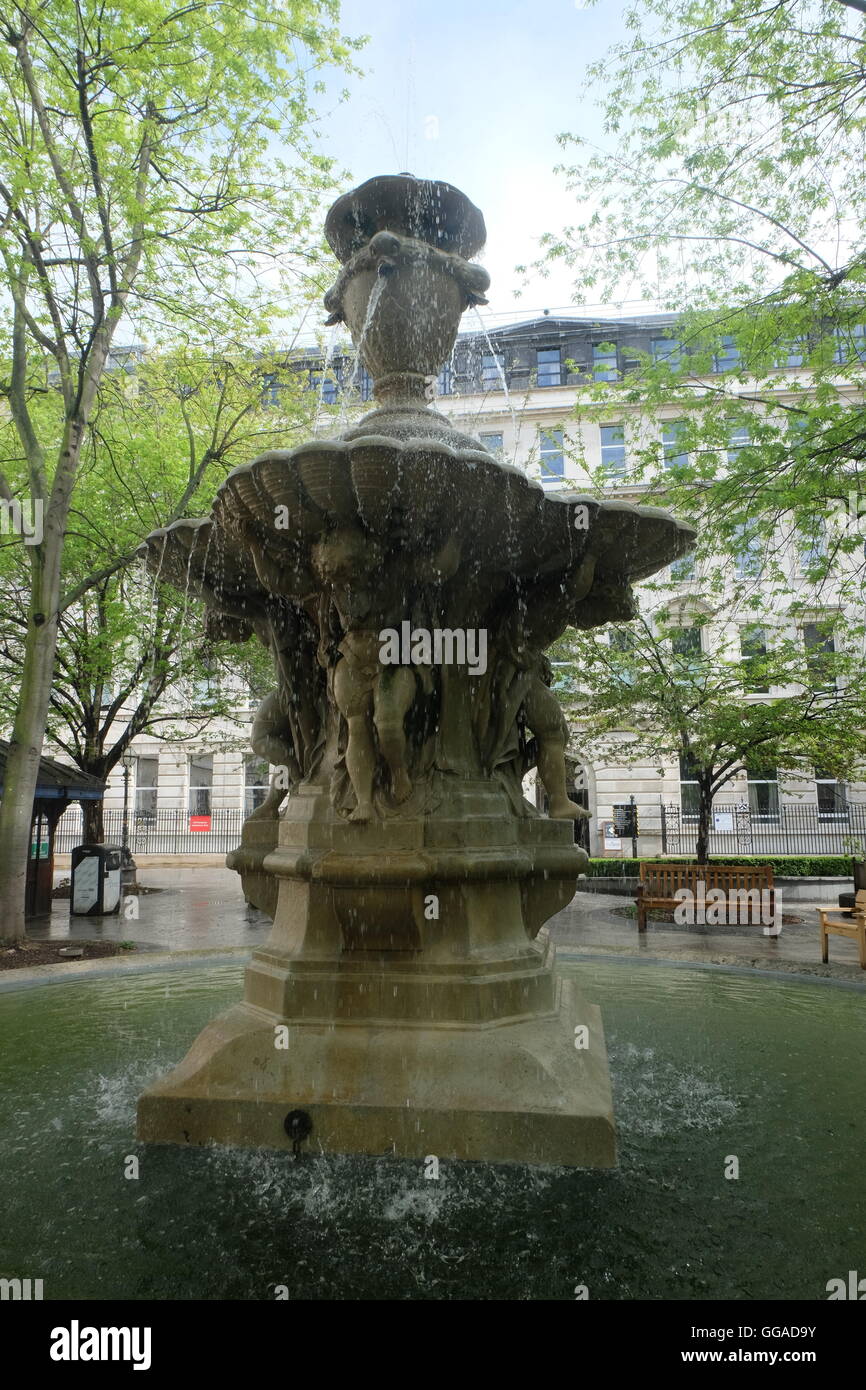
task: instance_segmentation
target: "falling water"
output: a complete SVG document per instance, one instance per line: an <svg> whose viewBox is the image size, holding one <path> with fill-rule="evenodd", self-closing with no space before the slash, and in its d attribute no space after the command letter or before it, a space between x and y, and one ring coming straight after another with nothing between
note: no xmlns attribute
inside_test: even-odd
<svg viewBox="0 0 866 1390"><path fill-rule="evenodd" d="M328 370L333 361L336 345L336 341L339 325L335 324L331 328L324 354L322 368L318 385L316 408L313 426L313 436L318 436L321 426L321 420L324 403L324 394Z"/></svg>
<svg viewBox="0 0 866 1390"><path fill-rule="evenodd" d="M352 399L359 390L360 373L363 365L362 350L378 304L385 287L385 278L377 275L371 292L360 336L357 343L354 367L346 390L343 394L343 407L340 418L340 429L343 430L347 421L348 401Z"/></svg>
<svg viewBox="0 0 866 1390"><path fill-rule="evenodd" d="M496 351L483 318L477 306L473 306L473 311L477 318L483 333L490 352L496 365L498 374L500 378L507 408L511 417L515 440L517 437L518 428L517 415L510 396L505 370L500 359L500 354Z"/></svg>

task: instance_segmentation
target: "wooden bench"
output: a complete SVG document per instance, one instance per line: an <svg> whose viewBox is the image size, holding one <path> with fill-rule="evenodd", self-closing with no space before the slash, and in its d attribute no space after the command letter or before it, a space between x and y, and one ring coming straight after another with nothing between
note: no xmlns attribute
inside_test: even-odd
<svg viewBox="0 0 866 1390"><path fill-rule="evenodd" d="M858 942L860 967L866 970L866 890L857 890L853 909L824 908L818 909L820 932L822 962L827 963L829 958L828 937L833 934L853 939Z"/></svg>
<svg viewBox="0 0 866 1390"><path fill-rule="evenodd" d="M640 863L640 880L635 899L638 909L638 931L646 931L647 912L649 908L675 909L683 905L683 898L675 895L685 889L691 893L695 917L703 923L708 908L716 910L723 904L716 896L707 901L709 891L721 889L724 894L725 922L736 923L745 920L754 924L763 924L765 935L777 936L782 927L776 916L773 870L771 866L703 865L688 863L644 863Z"/></svg>

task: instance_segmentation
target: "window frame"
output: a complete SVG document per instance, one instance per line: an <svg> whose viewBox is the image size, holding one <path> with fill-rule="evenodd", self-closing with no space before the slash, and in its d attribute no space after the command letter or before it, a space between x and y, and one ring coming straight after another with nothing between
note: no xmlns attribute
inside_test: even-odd
<svg viewBox="0 0 866 1390"><path fill-rule="evenodd" d="M626 443L624 422L599 425L599 432L601 467L605 479L619 479L626 477L628 465L627 445ZM614 449L621 452L622 468L612 469L605 455L605 451ZM605 431L618 431L620 435L619 441L606 444L604 439Z"/></svg>
<svg viewBox="0 0 866 1390"><path fill-rule="evenodd" d="M563 363L561 347L536 348L536 385L542 389L563 385ZM547 354L549 359L542 363L542 354Z"/></svg>
<svg viewBox="0 0 866 1390"><path fill-rule="evenodd" d="M187 815L192 816L213 815L214 768L213 754L189 753L187 760ZM210 783L193 783L192 778L193 769L196 765L196 760L209 764L210 778ZM200 800L199 796L193 794L206 793L204 799ZM203 804L205 809L200 809Z"/></svg>
<svg viewBox="0 0 866 1390"><path fill-rule="evenodd" d="M619 368L619 354L617 344L608 339L604 339L591 343L592 367L593 380L597 382L608 382L620 380L621 376Z"/></svg>
<svg viewBox="0 0 866 1390"><path fill-rule="evenodd" d="M545 481L553 479L560 480L565 478L565 459L564 432L563 428L555 429L549 429L539 426L539 465L541 480ZM547 458L559 456L559 471L550 468L545 462ZM545 449L545 439L553 439L556 447Z"/></svg>
<svg viewBox="0 0 866 1390"><path fill-rule="evenodd" d="M665 470L677 467L688 467L690 462L690 452L677 449L683 431L688 429L688 421L684 419L678 419L669 421L661 421L661 427L663 462ZM667 435L673 435L673 438L666 438Z"/></svg>
<svg viewBox="0 0 866 1390"><path fill-rule="evenodd" d="M766 774L771 769L763 768L752 770L747 767L747 795L750 819L752 821L758 820L764 823L778 823L780 819L780 803L778 773L778 768L772 769L775 775L771 777L757 774ZM757 792L753 798L752 788L764 787L768 788L768 803L770 808L765 812L755 808L758 798ZM772 809L774 803L776 809Z"/></svg>

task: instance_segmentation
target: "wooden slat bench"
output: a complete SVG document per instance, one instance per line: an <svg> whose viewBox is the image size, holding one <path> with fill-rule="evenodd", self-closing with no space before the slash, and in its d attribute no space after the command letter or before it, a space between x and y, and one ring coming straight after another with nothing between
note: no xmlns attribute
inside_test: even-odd
<svg viewBox="0 0 866 1390"><path fill-rule="evenodd" d="M849 912L834 908L818 909L822 960L825 964L829 961L828 936L834 934L849 938L858 943L860 966L866 971L866 890L857 890L853 909Z"/></svg>
<svg viewBox="0 0 866 1390"><path fill-rule="evenodd" d="M702 865L686 863L645 863L640 864L640 883L637 888L638 930L645 932L648 908L677 908L683 901L675 896L679 890L688 889L692 893L696 916L716 906L718 900L705 901L710 889L721 889L725 895L726 921L742 922L745 908L746 920L757 925L764 924L765 935L778 935L781 926L776 921L774 880L772 866Z"/></svg>

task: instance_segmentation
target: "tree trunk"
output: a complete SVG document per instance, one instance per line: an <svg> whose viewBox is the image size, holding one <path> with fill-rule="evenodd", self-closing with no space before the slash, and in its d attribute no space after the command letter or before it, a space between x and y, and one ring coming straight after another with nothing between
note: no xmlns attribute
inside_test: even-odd
<svg viewBox="0 0 866 1390"><path fill-rule="evenodd" d="M696 849L696 859L698 864L704 865L708 862L709 850L709 838L712 809L712 790L710 786L699 782L699 789L700 795L697 834Z"/></svg>
<svg viewBox="0 0 866 1390"><path fill-rule="evenodd" d="M25 901L27 868L30 852L32 813L49 702L56 643L56 617L37 626L32 616L26 639L21 688L10 744L0 815L0 941L21 941L25 935Z"/></svg>
<svg viewBox="0 0 866 1390"><path fill-rule="evenodd" d="M67 420L51 497L46 507L42 545L31 547L30 560L32 577L21 684L10 744L2 802L0 806L0 941L23 941L25 933L26 878L30 852L30 831L39 765L47 720L56 653L63 547L71 496L85 427L84 419Z"/></svg>
<svg viewBox="0 0 866 1390"><path fill-rule="evenodd" d="M89 844L104 844L104 830L103 807L102 801L83 801L83 842Z"/></svg>

